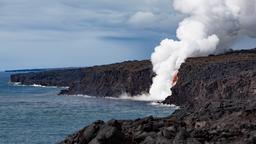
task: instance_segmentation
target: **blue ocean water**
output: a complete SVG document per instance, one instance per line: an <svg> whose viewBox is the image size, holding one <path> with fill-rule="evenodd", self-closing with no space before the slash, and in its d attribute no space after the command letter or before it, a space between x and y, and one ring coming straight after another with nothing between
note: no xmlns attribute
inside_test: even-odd
<svg viewBox="0 0 256 144"><path fill-rule="evenodd" d="M118 119L134 119L151 115L161 117L170 115L175 110L169 107L159 107L150 105L148 102L142 102L126 100L119 100L87 97L69 96L58 96L59 88L46 88L26 86L15 86L8 83L9 79L10 73L0 72L0 144L48 144L55 143L63 139L68 135L80 129L94 121L99 119L103 120Z"/></svg>

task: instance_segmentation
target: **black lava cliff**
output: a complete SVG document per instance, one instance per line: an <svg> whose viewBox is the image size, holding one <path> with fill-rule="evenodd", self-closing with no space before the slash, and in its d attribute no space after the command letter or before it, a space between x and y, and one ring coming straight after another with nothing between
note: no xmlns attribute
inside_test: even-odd
<svg viewBox="0 0 256 144"><path fill-rule="evenodd" d="M66 90L62 90L59 94L66 95L75 95L80 94L94 96L113 97L117 97L124 93L131 95L137 95L148 92L151 84L153 75L151 62L147 60L142 61L130 61L126 62L107 65L90 67L86 68L67 69L57 70L51 70L40 72L17 74L11 75L10 82L18 82L25 85L30 85L37 84L45 86L49 86L70 87Z"/></svg>
<svg viewBox="0 0 256 144"><path fill-rule="evenodd" d="M111 120L107 122L97 121L68 137L60 143L67 144L121 144L203 144L207 143L212 144L256 144L256 50L240 51L229 53L223 55L197 58L189 58L181 67L179 71L177 84L172 88L173 94L163 102L168 104L173 103L181 106L181 109L174 112L171 116L164 118L158 118L150 117L134 120Z"/></svg>
<svg viewBox="0 0 256 144"><path fill-rule="evenodd" d="M249 97L255 97L256 93L256 49L250 50L236 51L221 55L197 58L191 58L187 59L185 63L181 67L178 74L179 79L176 85L172 89L173 95L167 98L164 102L167 103L173 103L179 105L181 105L189 101L194 102L203 103L209 99L219 100L220 99L245 99Z"/></svg>

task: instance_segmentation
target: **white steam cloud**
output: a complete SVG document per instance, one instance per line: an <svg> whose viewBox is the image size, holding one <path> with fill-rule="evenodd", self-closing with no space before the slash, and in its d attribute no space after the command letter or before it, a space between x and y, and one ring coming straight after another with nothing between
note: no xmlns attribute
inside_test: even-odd
<svg viewBox="0 0 256 144"><path fill-rule="evenodd" d="M177 31L177 36L178 40L164 39L159 46L155 48L155 51L152 55L151 60L153 64L153 69L157 76L153 78L153 82L148 99L155 100L162 100L171 95L172 79L179 69L181 65L187 57L204 56L215 53L221 53L231 48L232 43L240 37L244 36L255 37L256 35L256 0L174 0L174 9L188 16L179 24Z"/></svg>

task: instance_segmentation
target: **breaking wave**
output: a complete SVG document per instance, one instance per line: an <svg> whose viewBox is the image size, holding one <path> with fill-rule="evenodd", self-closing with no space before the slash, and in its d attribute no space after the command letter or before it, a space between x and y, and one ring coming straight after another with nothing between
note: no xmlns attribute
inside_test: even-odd
<svg viewBox="0 0 256 144"><path fill-rule="evenodd" d="M37 84L27 85L21 84L21 82L9 82L9 84L11 84L15 86L25 86L34 87L47 88L58 88L67 89L70 87L65 87L51 86L46 86Z"/></svg>

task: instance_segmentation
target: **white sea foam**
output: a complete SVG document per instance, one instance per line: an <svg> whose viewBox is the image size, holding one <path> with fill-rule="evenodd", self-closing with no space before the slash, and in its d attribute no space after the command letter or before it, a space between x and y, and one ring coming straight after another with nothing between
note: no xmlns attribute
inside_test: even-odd
<svg viewBox="0 0 256 144"><path fill-rule="evenodd" d="M77 94L75 95L66 95L69 96L74 96L88 98L98 98L94 96L90 96L81 94Z"/></svg>
<svg viewBox="0 0 256 144"><path fill-rule="evenodd" d="M173 104L165 104L157 102L151 102L150 105L161 107L170 107L174 109L179 109L180 107Z"/></svg>
<svg viewBox="0 0 256 144"><path fill-rule="evenodd" d="M91 96L82 94L68 95L65 96L74 96L88 98L101 98L105 99L120 100L137 101L142 101L149 102L148 105L159 107L169 107L175 109L179 109L180 107L173 104L169 105L171 104L165 104L161 103L158 101L157 100L153 101L151 100L153 99L148 99L148 95L147 94L136 96L131 96L126 93L123 94L118 97L103 97Z"/></svg>
<svg viewBox="0 0 256 144"><path fill-rule="evenodd" d="M131 96L125 93L123 94L118 98L122 99L126 99L138 101L151 101L149 102L155 101L159 101L159 99L158 98L154 99L151 98L153 97L149 97L149 94L143 94L135 96Z"/></svg>
<svg viewBox="0 0 256 144"><path fill-rule="evenodd" d="M45 88L46 86L35 84L29 86L36 87L41 87Z"/></svg>
<svg viewBox="0 0 256 144"><path fill-rule="evenodd" d="M65 87L51 86L46 86L37 84L27 85L21 84L21 82L9 82L9 84L11 84L15 86L20 86L25 87L23 86L34 87L47 88L56 88L67 89L70 87Z"/></svg>
<svg viewBox="0 0 256 144"><path fill-rule="evenodd" d="M12 84L16 86L20 86L22 84L19 82L9 82L7 83Z"/></svg>

